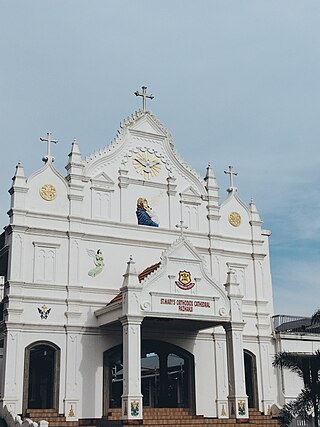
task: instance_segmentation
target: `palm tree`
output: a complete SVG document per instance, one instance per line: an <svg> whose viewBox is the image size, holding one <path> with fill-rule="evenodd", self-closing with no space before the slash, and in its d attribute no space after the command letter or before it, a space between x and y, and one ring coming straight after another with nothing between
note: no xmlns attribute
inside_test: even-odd
<svg viewBox="0 0 320 427"><path fill-rule="evenodd" d="M320 397L320 350L317 350L312 354L284 352L277 353L274 358L273 365L282 368L286 368L297 374L304 381L304 388L295 400L285 404L280 413L281 426L285 427L289 426L294 416L299 416L306 420L311 418L310 414L313 409L314 417L314 426L319 427ZM320 324L320 310L317 310L313 315L311 319L311 325Z"/></svg>

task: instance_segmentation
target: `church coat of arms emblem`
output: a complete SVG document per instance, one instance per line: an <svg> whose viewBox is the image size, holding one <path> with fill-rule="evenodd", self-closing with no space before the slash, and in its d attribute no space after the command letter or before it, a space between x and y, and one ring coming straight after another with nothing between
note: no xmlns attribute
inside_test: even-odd
<svg viewBox="0 0 320 427"><path fill-rule="evenodd" d="M177 286L181 289L186 290L188 290L194 287L195 286L195 282L192 282L191 275L192 274L188 271L184 270L180 271L179 272L179 279L175 282Z"/></svg>

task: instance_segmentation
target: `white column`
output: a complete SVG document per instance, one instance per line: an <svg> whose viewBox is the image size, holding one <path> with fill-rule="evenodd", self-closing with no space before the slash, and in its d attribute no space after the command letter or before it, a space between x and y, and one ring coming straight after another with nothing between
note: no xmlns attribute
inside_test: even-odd
<svg viewBox="0 0 320 427"><path fill-rule="evenodd" d="M228 369L229 391L228 399L229 403L229 410L230 416L238 418L249 418L248 407L248 399L246 394L244 365L243 346L242 333L244 326L243 322L239 323L234 322L224 326L226 333L227 359L228 363Z"/></svg>
<svg viewBox="0 0 320 427"><path fill-rule="evenodd" d="M143 404L141 390L141 340L140 333L142 317L137 316L123 316L121 320L123 328L123 384L122 407L122 419L127 420L141 420L143 417Z"/></svg>
<svg viewBox="0 0 320 427"><path fill-rule="evenodd" d="M246 394L244 362L243 343L243 331L245 324L243 321L242 310L242 303L243 295L240 289L235 272L231 269L228 273L228 277L225 286L230 302L230 312L231 322L225 325L227 353L228 367L229 393L228 397L229 405L229 410L230 416L238 418L238 419L249 418L248 405L248 398Z"/></svg>

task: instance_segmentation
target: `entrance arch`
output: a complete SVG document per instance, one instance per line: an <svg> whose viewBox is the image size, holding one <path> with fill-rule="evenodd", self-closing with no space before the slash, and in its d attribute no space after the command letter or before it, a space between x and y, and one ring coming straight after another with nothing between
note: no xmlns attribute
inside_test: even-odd
<svg viewBox="0 0 320 427"><path fill-rule="evenodd" d="M142 341L141 356L141 390L143 397L143 407L183 407L194 408L194 358L192 354L182 348L162 341L147 340ZM123 365L122 344L109 350L104 353L104 415L107 415L109 408L121 407L121 398L123 387Z"/></svg>
<svg viewBox="0 0 320 427"><path fill-rule="evenodd" d="M26 347L25 352L24 384L23 397L23 411L25 412L29 409L58 409L60 369L60 349L53 343L45 341L38 341Z"/></svg>
<svg viewBox="0 0 320 427"><path fill-rule="evenodd" d="M244 350L244 354L245 376L246 392L248 396L248 404L249 408L259 409L258 400L257 374L256 363L256 357L253 353L248 350Z"/></svg>

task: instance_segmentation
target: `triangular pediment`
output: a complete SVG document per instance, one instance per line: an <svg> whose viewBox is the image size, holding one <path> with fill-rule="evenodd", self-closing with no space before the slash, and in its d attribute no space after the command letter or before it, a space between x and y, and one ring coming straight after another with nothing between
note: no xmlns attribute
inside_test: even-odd
<svg viewBox="0 0 320 427"><path fill-rule="evenodd" d="M162 137L166 137L167 133L164 127L148 113L145 113L144 115L134 120L133 123L128 126L128 128L131 132L136 133L138 132L141 133L149 134L158 136Z"/></svg>
<svg viewBox="0 0 320 427"><path fill-rule="evenodd" d="M183 195L190 196L194 196L199 197L199 193L191 186L188 187L180 193Z"/></svg>
<svg viewBox="0 0 320 427"><path fill-rule="evenodd" d="M150 311L155 315L155 313L168 313L172 316L180 317L184 315L188 312L188 316L197 316L200 318L220 318L228 315L229 311L229 304L225 290L222 286L214 282L207 270L204 259L194 246L186 239L182 236L170 247L162 254L160 267L145 278L142 283L141 300L141 307L145 307L145 311Z"/></svg>
<svg viewBox="0 0 320 427"><path fill-rule="evenodd" d="M92 178L92 180L91 180L94 187L101 188L110 188L114 186L114 181L104 172L99 173L99 174Z"/></svg>

